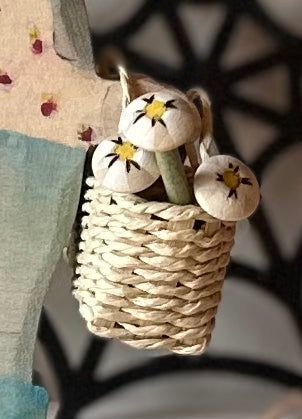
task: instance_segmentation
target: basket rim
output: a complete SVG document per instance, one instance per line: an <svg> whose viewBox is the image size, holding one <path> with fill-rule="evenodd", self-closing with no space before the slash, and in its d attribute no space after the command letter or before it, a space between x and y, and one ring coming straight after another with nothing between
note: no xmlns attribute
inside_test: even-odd
<svg viewBox="0 0 302 419"><path fill-rule="evenodd" d="M191 211L191 216L188 218L193 218L203 220L209 223L222 223L226 225L233 225L237 223L234 221L225 221L214 217L209 214L198 205L194 204L179 205L165 201L156 201L154 200L150 201L137 195L132 193L116 192L103 187L94 176L88 176L85 181L88 187L89 187L84 196L85 201L91 201L91 190L94 189L98 192L102 191L102 196L109 196L114 200L116 205L123 208L122 202L133 204L131 210L133 210L135 206L142 204L150 208L154 207L158 211L172 209L179 214ZM147 211L151 214L156 211ZM120 198L117 200L114 198Z"/></svg>

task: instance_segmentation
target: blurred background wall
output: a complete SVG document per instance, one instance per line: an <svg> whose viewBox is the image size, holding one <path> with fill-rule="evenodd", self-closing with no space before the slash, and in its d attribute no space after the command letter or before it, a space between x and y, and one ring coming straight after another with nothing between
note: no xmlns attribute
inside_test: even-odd
<svg viewBox="0 0 302 419"><path fill-rule="evenodd" d="M217 320L217 324L210 348L206 357L181 359L163 354L132 349L116 341L104 342L91 336L78 312L77 302L71 296L71 272L63 261L58 265L47 297L36 353L35 370L55 401L59 401L64 412L62 418L97 419L150 419L154 417L168 419L260 419L273 403L286 396L292 387L300 388L302 384L301 310L302 220L302 130L301 107L302 1L296 0L232 0L228 1L206 0L86 0L96 53L111 44L122 50L132 70L143 72L183 89L198 85L207 88L213 102L215 138L222 152L238 156L252 167L262 184L262 205L249 224L240 226ZM302 408L297 411L287 418L302 418ZM163 371L170 368L169 374Z"/></svg>

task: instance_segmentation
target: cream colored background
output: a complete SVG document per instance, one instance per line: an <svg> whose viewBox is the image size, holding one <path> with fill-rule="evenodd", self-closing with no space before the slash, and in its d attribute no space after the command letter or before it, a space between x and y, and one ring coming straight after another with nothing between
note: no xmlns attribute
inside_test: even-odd
<svg viewBox="0 0 302 419"><path fill-rule="evenodd" d="M0 53L0 69L8 73L14 82L10 91L0 89L0 125L2 129L12 130L38 138L44 138L66 144L74 147L85 146L78 139L78 132L82 125L91 126L98 129L102 102L110 83L99 79L94 72L77 70L67 61L56 56L53 47L53 30L50 0L1 0L0 29L1 48ZM38 56L32 53L29 37L29 32L33 25L37 25L44 47L44 53ZM43 94L50 94L55 98L57 105L57 111L51 117L45 118L41 113L40 108Z"/></svg>

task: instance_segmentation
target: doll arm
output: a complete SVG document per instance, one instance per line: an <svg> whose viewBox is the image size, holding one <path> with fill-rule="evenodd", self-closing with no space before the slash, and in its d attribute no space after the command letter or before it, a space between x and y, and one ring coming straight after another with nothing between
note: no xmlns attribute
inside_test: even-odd
<svg viewBox="0 0 302 419"><path fill-rule="evenodd" d="M81 184L82 172L85 153L80 149L74 149L55 143L27 137L20 134L0 130L0 229L1 233L0 248L0 411L0 417L42 418L47 404L47 396L45 390L31 386L32 364L35 341L41 309L51 276L60 257L62 249L66 243L76 213ZM19 415L10 416L17 411Z"/></svg>

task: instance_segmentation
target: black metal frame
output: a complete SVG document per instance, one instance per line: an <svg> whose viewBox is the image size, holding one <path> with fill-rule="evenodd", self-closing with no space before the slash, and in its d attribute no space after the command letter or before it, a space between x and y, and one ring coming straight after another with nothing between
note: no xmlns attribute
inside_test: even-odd
<svg viewBox="0 0 302 419"><path fill-rule="evenodd" d="M240 158L222 117L224 109L231 108L252 115L275 126L278 134L274 142L266 148L254 162L252 168L260 180L267 165L279 154L302 138L302 121L300 88L302 52L302 39L289 33L275 22L255 0L146 0L129 20L106 34L93 36L95 53L107 46L114 46L120 49L128 59L129 66L134 70L145 73L159 80L173 84L182 89L187 89L194 85L202 85L208 90L213 102L215 137L222 151ZM185 371L200 370L225 371L253 376L292 387L302 387L302 375L274 365L255 361L221 356L205 355L198 357L184 357L172 355L157 358L103 380L97 380L92 376L107 345L106 341L92 337L81 366L75 370L70 367L67 357L51 323L44 312L40 326L39 339L46 349L59 382L62 400L60 418L73 419L80 409L96 400L135 381L146 379L163 374ZM262 240L267 252L270 263L269 269L264 271L232 260L228 274L251 282L267 290L287 305L302 335L301 283L302 275L302 239L294 257L290 260L283 257L267 218L264 208L260 208L251 221ZM220 64L220 59L227 45L236 23L242 15L247 15L269 32L278 45L275 52L230 70L223 69ZM280 64L286 67L290 82L289 109L282 113L263 105L240 96L232 90L233 84L244 78ZM137 54L128 45L128 38L139 30L154 13L160 13L173 34L177 46L183 57L183 66L178 70L166 66L154 59L150 59ZM207 4L222 3L227 10L226 18L217 34L212 50L206 59L196 56L188 37L179 12L179 7L182 3L191 4Z"/></svg>

